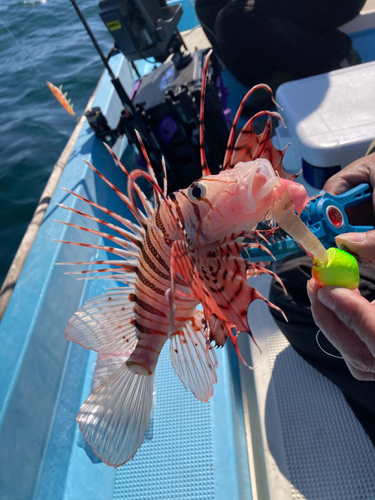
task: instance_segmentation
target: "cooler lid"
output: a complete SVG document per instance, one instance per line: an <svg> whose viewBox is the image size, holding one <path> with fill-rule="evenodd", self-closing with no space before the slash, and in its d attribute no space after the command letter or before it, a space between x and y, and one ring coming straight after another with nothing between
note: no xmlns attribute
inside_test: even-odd
<svg viewBox="0 0 375 500"><path fill-rule="evenodd" d="M276 96L277 101L283 109L281 113L292 138L292 144L296 147L303 159L312 165L320 167L327 167L339 165L344 166L365 154L368 146L375 136L375 61L283 84L278 90Z"/></svg>

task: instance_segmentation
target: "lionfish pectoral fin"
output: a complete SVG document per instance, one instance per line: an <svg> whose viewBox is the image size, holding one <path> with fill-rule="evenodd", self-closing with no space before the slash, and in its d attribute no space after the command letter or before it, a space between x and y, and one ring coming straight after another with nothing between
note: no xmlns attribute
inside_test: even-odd
<svg viewBox="0 0 375 500"><path fill-rule="evenodd" d="M210 315L209 320L209 340L215 342L215 347L223 347L225 343L228 335L226 324L223 320L221 320L215 313Z"/></svg>
<svg viewBox="0 0 375 500"><path fill-rule="evenodd" d="M86 302L84 306L77 311L71 319L66 329L66 338L71 341L77 343L87 349L91 349L102 354L121 355L130 355L131 351L135 348L137 341L136 330L132 320L134 317L133 305L130 300L134 297L134 287L124 287L115 290L111 290Z"/></svg>
<svg viewBox="0 0 375 500"><path fill-rule="evenodd" d="M149 422L153 396L153 383L154 375L134 373L125 363L88 398L82 406L76 418L83 436L95 453L107 464L116 468L132 458L142 444Z"/></svg>
<svg viewBox="0 0 375 500"><path fill-rule="evenodd" d="M174 324L175 302L175 298L176 296L182 298L188 299L195 298L191 295L185 294L177 290L172 286L172 287L166 290L165 295L166 298L170 309L170 328L168 333L168 337L169 339L174 330ZM171 279L171 284L173 281L173 279Z"/></svg>
<svg viewBox="0 0 375 500"><path fill-rule="evenodd" d="M165 293L170 309L170 328L168 336L169 338L174 330L174 328L175 295L186 298L192 298L192 295L187 295L175 289L175 282L176 272L178 272L188 284L192 282L194 264L191 260L187 244L179 240L175 240L172 245L170 265L171 273L171 286ZM185 264L179 265L181 260Z"/></svg>
<svg viewBox="0 0 375 500"><path fill-rule="evenodd" d="M215 274L215 283L212 279L212 277L207 271L202 274L203 282L206 288L210 290L210 298L207 297L203 303L206 317L211 318L213 314L216 314L218 319L223 323L234 346L242 361L244 361L239 351L237 344L237 336L232 332L233 328L238 332L247 332L251 337L256 345L256 342L249 327L248 316L248 310L251 303L257 299L262 299L269 303L262 295L249 284L246 278L247 272L247 263L240 257L231 254L231 250L235 254L235 246L227 244L227 250L229 254L224 262L224 254L220 259L214 258L209 259L212 268L216 269ZM240 249L236 250L239 254Z"/></svg>
<svg viewBox="0 0 375 500"><path fill-rule="evenodd" d="M183 241L179 240L175 240L172 245L171 260L171 275L174 277L177 271L179 273L191 290L192 294L191 296L196 296L193 290L195 282L196 274L196 268L195 263L192 257L187 243Z"/></svg>
<svg viewBox="0 0 375 500"><path fill-rule="evenodd" d="M174 287L172 284L172 287L166 290L165 295L166 298L170 309L170 326L168 334L169 339L171 335L174 330L174 318L175 308L174 291Z"/></svg>
<svg viewBox="0 0 375 500"><path fill-rule="evenodd" d="M257 290L257 297L255 298L263 300L270 308L274 309L280 313L282 315L286 322L288 322L287 316L285 315L284 311L277 306L275 305L271 302L259 292Z"/></svg>
<svg viewBox="0 0 375 500"><path fill-rule="evenodd" d="M247 279L264 274L267 274L271 276L280 286L285 294L287 294L287 291L284 284L280 278L279 279L278 275L271 270L266 267L265 266L265 262L260 263L256 263L248 262L247 265L246 277Z"/></svg>
<svg viewBox="0 0 375 500"><path fill-rule="evenodd" d="M170 353L172 364L176 373L185 387L190 389L197 399L207 402L213 394L213 387L217 380L216 368L217 366L217 360L215 352L210 344L208 356L206 353L206 339L204 333L204 327L205 321L203 313L197 309L193 318L178 332L172 335L170 343Z"/></svg>
<svg viewBox="0 0 375 500"><path fill-rule="evenodd" d="M240 359L241 362L248 368L252 370L255 367L250 366L244 359L240 350L238 343L239 334L234 334L233 332L233 328L229 328L228 331L229 336L237 354ZM261 353L261 350L259 346L256 342L254 338L250 329L248 329L250 330L242 333L248 333L255 344L258 348Z"/></svg>

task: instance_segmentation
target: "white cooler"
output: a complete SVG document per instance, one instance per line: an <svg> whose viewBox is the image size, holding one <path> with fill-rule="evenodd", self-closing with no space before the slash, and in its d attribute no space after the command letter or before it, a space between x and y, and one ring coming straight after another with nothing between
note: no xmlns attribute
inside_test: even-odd
<svg viewBox="0 0 375 500"><path fill-rule="evenodd" d="M370 143L375 137L375 61L283 84L277 89L276 100L283 109L281 113L288 129L284 131L280 125L277 129L277 142L282 146L288 136L292 144L290 148L294 151L288 152L289 158L293 157L296 169L303 168L303 176L308 183L316 188L321 189L325 181L336 172L358 158L364 156ZM301 159L298 166L298 156Z"/></svg>

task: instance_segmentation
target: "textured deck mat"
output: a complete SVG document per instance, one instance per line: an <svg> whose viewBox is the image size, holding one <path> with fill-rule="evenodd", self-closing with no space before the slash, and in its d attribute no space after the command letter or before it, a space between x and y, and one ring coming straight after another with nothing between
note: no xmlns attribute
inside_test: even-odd
<svg viewBox="0 0 375 500"><path fill-rule="evenodd" d="M169 355L169 349L163 349L156 373L153 417L147 433L150 439L141 447L133 461L118 469L116 476L114 499L143 500L214 499L211 418L210 403L200 403L190 392L185 390L178 378L174 374Z"/></svg>
<svg viewBox="0 0 375 500"><path fill-rule="evenodd" d="M217 351L219 365L218 374L218 382L214 388L214 394L209 403L202 403L195 398L189 390L185 390L172 368L169 353L169 344L163 350L156 370L155 383L155 401L151 423L146 435L147 440L137 453L134 459L117 470L113 498L131 500L247 500L251 497L241 397L239 386L237 358L233 350L224 349Z"/></svg>
<svg viewBox="0 0 375 500"><path fill-rule="evenodd" d="M276 326L265 304L257 300L251 307L251 323L254 334L264 354L252 348L252 352L255 366L254 375L262 418L262 424L265 441L268 479L271 499L342 500L375 499L375 449L347 404L340 390L308 364L293 350ZM253 283L264 296L268 294L270 279L261 277Z"/></svg>

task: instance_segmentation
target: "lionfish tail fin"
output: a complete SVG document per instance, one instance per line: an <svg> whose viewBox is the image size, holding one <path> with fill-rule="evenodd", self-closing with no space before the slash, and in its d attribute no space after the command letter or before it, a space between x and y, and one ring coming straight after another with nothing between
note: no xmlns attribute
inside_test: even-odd
<svg viewBox="0 0 375 500"><path fill-rule="evenodd" d="M134 317L134 308L132 302L132 295L134 292L134 287L126 287L112 290L111 290L86 302L84 306L77 311L71 319L66 329L66 338L72 342L77 343L87 349L91 349L101 354L120 355L130 355L137 342L136 330L132 320Z"/></svg>
<svg viewBox="0 0 375 500"><path fill-rule="evenodd" d="M143 441L149 422L153 396L153 383L154 375L134 373L125 363L94 392L83 404L76 418L83 436L95 453L107 464L116 468L133 458Z"/></svg>
<svg viewBox="0 0 375 500"><path fill-rule="evenodd" d="M176 373L185 387L190 389L197 399L201 401L207 402L213 394L213 387L217 380L216 368L218 364L215 352L212 345L208 346L209 351L208 356L206 352L206 339L204 333L204 325L205 321L203 313L196 309L194 317L183 329L172 336L170 344L170 353L172 364Z"/></svg>

